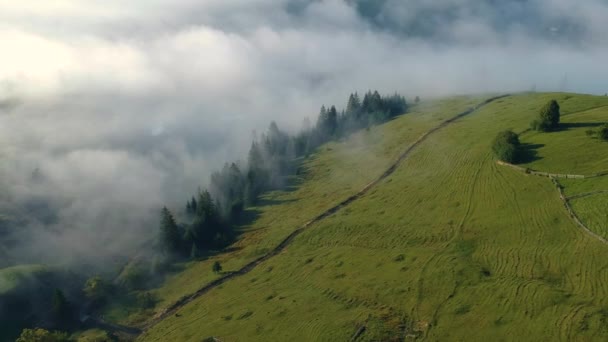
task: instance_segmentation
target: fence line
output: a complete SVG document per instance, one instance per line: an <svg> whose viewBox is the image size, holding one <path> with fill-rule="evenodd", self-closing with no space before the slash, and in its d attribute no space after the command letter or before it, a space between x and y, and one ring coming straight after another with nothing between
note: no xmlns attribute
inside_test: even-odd
<svg viewBox="0 0 608 342"><path fill-rule="evenodd" d="M571 200L585 197L593 195L598 194L608 193L608 190L600 190L596 191L588 192L570 196L565 199L570 200Z"/></svg>
<svg viewBox="0 0 608 342"><path fill-rule="evenodd" d="M603 171L593 174L588 175L568 174L561 174L553 173L538 171L528 168L521 167L504 161L498 160L497 164L509 167L524 173L529 174L545 177L552 178L556 178L579 179L585 179L603 176L608 175L608 171Z"/></svg>
<svg viewBox="0 0 608 342"><path fill-rule="evenodd" d="M579 218L574 211L570 205L568 199L564 196L562 187L559 183L555 178L551 177L551 180L558 190L559 196L564 206L568 212L570 216L587 234L605 244L608 244L608 241L588 228Z"/></svg>

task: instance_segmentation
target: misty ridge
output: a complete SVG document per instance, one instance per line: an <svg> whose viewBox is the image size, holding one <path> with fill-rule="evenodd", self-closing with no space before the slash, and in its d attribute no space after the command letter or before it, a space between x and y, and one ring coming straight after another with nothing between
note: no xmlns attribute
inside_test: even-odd
<svg viewBox="0 0 608 342"><path fill-rule="evenodd" d="M288 1L264 0L227 2L212 0L206 1L108 2L93 4L77 0L56 5L28 1L0 4L0 37L5 45L0 63L0 254L0 266L22 263L101 265L133 255L158 234L160 208L166 206L178 214L198 188L207 188L211 174L232 161L246 162L253 138L262 134L273 120L284 134L297 135L306 117L314 124L321 104L342 104L351 92L377 89L382 95L397 92L411 98L417 95L427 98L451 94L537 90L570 90L604 94L608 69L596 67L605 64L608 6L602 1L417 1Z"/></svg>

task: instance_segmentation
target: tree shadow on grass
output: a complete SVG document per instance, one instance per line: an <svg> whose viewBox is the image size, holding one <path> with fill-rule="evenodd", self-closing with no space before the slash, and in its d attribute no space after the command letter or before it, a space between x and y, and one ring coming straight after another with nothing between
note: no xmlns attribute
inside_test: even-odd
<svg viewBox="0 0 608 342"><path fill-rule="evenodd" d="M518 159L518 163L520 164L524 163L528 163L542 159L538 154L538 150L546 145L542 144L538 144L522 143L521 146L521 150L520 155Z"/></svg>
<svg viewBox="0 0 608 342"><path fill-rule="evenodd" d="M297 201L296 199L287 199L267 198L261 198L257 201L256 206L271 206L280 204L289 203Z"/></svg>
<svg viewBox="0 0 608 342"><path fill-rule="evenodd" d="M572 123L560 123L560 128L556 131L566 131L570 129L581 128L595 128L604 125L604 123L600 122L574 122Z"/></svg>

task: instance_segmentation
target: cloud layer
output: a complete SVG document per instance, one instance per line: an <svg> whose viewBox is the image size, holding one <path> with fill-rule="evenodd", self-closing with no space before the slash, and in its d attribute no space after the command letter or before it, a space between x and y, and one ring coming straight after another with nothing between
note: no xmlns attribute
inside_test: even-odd
<svg viewBox="0 0 608 342"><path fill-rule="evenodd" d="M32 261L66 261L86 256L109 257L122 253L143 235L149 236L157 230L155 212L163 203L176 207L222 163L243 156L254 130L262 130L271 120L295 130L306 116L313 117L322 103L341 103L351 91L372 89L409 95L434 96L490 91L559 90L598 93L608 92L608 68L602 67L608 56L606 41L608 6L604 1L529 0L493 1L304 0L104 1L65 0L49 2L0 0L0 41L4 42L0 62L0 169L5 211L47 208L54 216L26 222L37 234L28 234L18 253Z"/></svg>

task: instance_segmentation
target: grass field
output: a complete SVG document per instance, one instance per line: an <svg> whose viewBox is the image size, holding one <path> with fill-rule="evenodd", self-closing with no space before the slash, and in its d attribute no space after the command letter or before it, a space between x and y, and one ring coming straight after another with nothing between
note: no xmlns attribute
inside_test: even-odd
<svg viewBox="0 0 608 342"><path fill-rule="evenodd" d="M197 262L190 262L178 266L182 271L170 277L163 286L152 291L158 302L155 311L160 311L186 294L192 293L205 284L219 277L210 270L214 261L219 260L226 272L235 270L273 248L286 236L301 225L360 189L383 172L402 150L406 146L422 134L442 121L478 102L480 98L470 97L460 97L424 104L416 107L412 111L387 125L372 128L354 135L345 141L331 143L322 147L319 152L310 156L302 165L302 172L292 180L293 186L285 191L276 191L265 196L261 206L250 210L250 214L257 218L252 224L242 228L242 238L231 248L231 252ZM124 318L124 306L111 307L105 315L131 325L147 317L137 314Z"/></svg>
<svg viewBox="0 0 608 342"><path fill-rule="evenodd" d="M549 179L525 174L495 164L488 145L499 130L524 131L540 106L553 97L559 100L565 120L607 120L608 115L598 107L608 104L606 98L567 94L523 94L499 100L433 134L404 161L395 173L354 203L304 232L283 252L249 272L200 297L140 336L143 341L198 341L214 335L223 341L260 340L348 340L366 326L358 341L418 338L433 340L606 340L608 336L608 246L585 234L568 216ZM259 218L247 230L234 252L218 256L230 270L274 246L285 235L331 205L353 193L376 176L420 134L477 100L460 99L430 105L341 143L327 145L306 163L307 171L294 191L269 194L269 205L259 208ZM597 172L603 164L570 157L585 154L590 158L602 158L598 149L606 146L585 136L592 149L583 143L568 143L582 127L577 127L544 136L527 132L522 138L524 143L542 144L530 166L538 170L575 173ZM159 307L211 280L210 261L191 264L155 292L162 300ZM595 188L589 179L576 189L575 179L564 182L566 193ZM606 202L591 200L590 212L601 212ZM557 153L552 144L572 149L566 153Z"/></svg>
<svg viewBox="0 0 608 342"><path fill-rule="evenodd" d="M608 239L608 193L597 194L571 200L572 207L580 218L585 224L590 229L604 238Z"/></svg>

